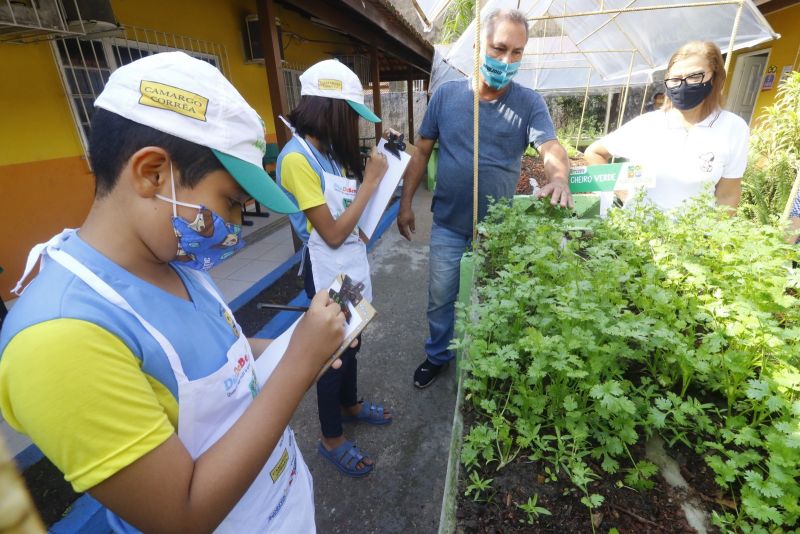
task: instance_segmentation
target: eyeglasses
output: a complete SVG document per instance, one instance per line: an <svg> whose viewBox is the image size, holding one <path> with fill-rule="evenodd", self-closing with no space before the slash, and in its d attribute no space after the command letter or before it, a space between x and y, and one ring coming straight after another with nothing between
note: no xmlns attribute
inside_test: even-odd
<svg viewBox="0 0 800 534"><path fill-rule="evenodd" d="M664 79L665 86L668 88L677 88L681 86L685 83L688 85L694 85L699 84L703 82L705 76L705 72L697 72L699 73L694 73L682 78L678 77Z"/></svg>

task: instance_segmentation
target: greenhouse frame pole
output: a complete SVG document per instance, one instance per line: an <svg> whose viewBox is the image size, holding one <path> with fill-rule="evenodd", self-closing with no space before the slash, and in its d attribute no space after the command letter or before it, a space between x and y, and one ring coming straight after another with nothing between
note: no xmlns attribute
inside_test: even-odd
<svg viewBox="0 0 800 534"><path fill-rule="evenodd" d="M733 55L733 48L735 43L735 39L737 35L744 3L744 0L740 0L738 6L728 47L726 56L725 65L725 71L727 75L730 71L730 67Z"/></svg>
<svg viewBox="0 0 800 534"><path fill-rule="evenodd" d="M642 97L642 103L640 109L640 114L641 116L644 112L645 104L648 91L649 87L649 83L648 85L645 85L644 90Z"/></svg>
<svg viewBox="0 0 800 534"><path fill-rule="evenodd" d="M616 19L621 13L617 13L604 22L574 44L577 46L581 44L592 36L596 33L600 31L606 26ZM630 0L623 8L627 8L631 6L637 0ZM600 10L604 10L604 6L602 0L601 1Z"/></svg>
<svg viewBox="0 0 800 534"><path fill-rule="evenodd" d="M473 217L472 240L474 244L477 237L478 213L478 193L479 189L478 185L479 155L479 104L480 100L479 93L481 83L479 74L481 41L480 1L475 1L475 35L474 48L473 83L474 87L473 110Z"/></svg>
<svg viewBox="0 0 800 534"><path fill-rule="evenodd" d="M533 21L557 19L573 17L590 16L620 13L624 13L673 9L678 9L694 7L709 7L721 5L742 5L741 0L717 0L709 2L687 3L665 4L625 8L605 9L581 12L564 15L548 15L528 18L527 21Z"/></svg>
<svg viewBox="0 0 800 534"><path fill-rule="evenodd" d="M587 79L584 97L581 116L579 123L579 128L577 133L575 149L579 151L580 150L579 146L581 138L582 128L584 120L588 99L590 83L593 70L594 69L590 69L588 74Z"/></svg>
<svg viewBox="0 0 800 534"><path fill-rule="evenodd" d="M598 50L582 50L554 52L536 52L524 53L523 57L539 56L566 55L604 54L613 53L619 54L624 53L638 52L638 49L620 49Z"/></svg>
<svg viewBox="0 0 800 534"><path fill-rule="evenodd" d="M635 57L635 52L631 53L631 57L627 79L626 84L624 90L624 95L621 103L617 126L618 128L622 125L622 121L624 117L624 114L627 103L630 85L630 81Z"/></svg>

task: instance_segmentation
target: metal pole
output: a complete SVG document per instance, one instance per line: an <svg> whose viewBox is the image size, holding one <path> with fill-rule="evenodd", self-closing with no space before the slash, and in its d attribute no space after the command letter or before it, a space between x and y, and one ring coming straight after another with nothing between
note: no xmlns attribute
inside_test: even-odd
<svg viewBox="0 0 800 534"><path fill-rule="evenodd" d="M524 53L522 57L533 56L540 56L563 55L595 54L624 53L638 52L638 50L634 48L630 49L619 49L597 50L580 50L556 52L538 52Z"/></svg>
<svg viewBox="0 0 800 534"><path fill-rule="evenodd" d="M579 147L586 108L587 106L589 90L590 83L593 70L590 68L587 78L583 103L582 111L579 123L579 127L576 139L575 149L580 151Z"/></svg>
<svg viewBox="0 0 800 534"><path fill-rule="evenodd" d="M577 47L579 45L609 24L613 21L618 17L620 13L616 13L606 21L601 24L593 30L588 34L575 43ZM631 0L622 8L627 8L631 6L636 0ZM600 5L600 10L603 11L604 9L604 4L603 0L601 0Z"/></svg>
<svg viewBox="0 0 800 534"><path fill-rule="evenodd" d="M708 7L720 5L726 5L739 4L741 0L719 0L711 2L685 3L666 4L649 6L643 6L627 8L606 9L574 13L563 15L550 15L535 17L531 17L526 20L530 21L547 20L574 17L602 15L607 14L623 13L672 9L678 9L694 7Z"/></svg>
<svg viewBox="0 0 800 534"><path fill-rule="evenodd" d="M630 80L632 72L635 55L635 53L632 53L629 68L623 99L621 105L618 123L618 127L622 125L622 121L624 117L624 113L627 103L630 85Z"/></svg>
<svg viewBox="0 0 800 534"><path fill-rule="evenodd" d="M474 93L473 104L473 225L472 238L474 243L477 237L478 214L479 168L479 105L480 101L479 90L481 85L479 71L480 67L481 39L480 2L475 0L474 10L475 24L473 80L473 89Z"/></svg>
<svg viewBox="0 0 800 534"><path fill-rule="evenodd" d="M649 85L645 85L644 90L642 97L642 103L640 109L640 114L641 116L644 112L645 105L647 93L649 88Z"/></svg>
<svg viewBox="0 0 800 534"><path fill-rule="evenodd" d="M604 135L608 133L610 124L611 112L611 105L613 97L614 91L609 89L607 96L606 112L605 117Z"/></svg>
<svg viewBox="0 0 800 534"><path fill-rule="evenodd" d="M733 51L735 43L735 39L738 32L741 16L744 4L744 0L739 0L738 6L728 47L725 63L725 70L727 75L730 71L730 67L733 55Z"/></svg>

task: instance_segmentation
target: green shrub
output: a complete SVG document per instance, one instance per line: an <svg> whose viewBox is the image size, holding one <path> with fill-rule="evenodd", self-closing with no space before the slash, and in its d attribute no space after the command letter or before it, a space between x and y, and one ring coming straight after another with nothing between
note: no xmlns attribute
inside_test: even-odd
<svg viewBox="0 0 800 534"><path fill-rule="evenodd" d="M780 88L774 105L766 108L760 124L752 130L748 162L743 181L742 201L739 212L742 216L764 223L774 223L778 221L787 203L800 162L800 73L794 71Z"/></svg>

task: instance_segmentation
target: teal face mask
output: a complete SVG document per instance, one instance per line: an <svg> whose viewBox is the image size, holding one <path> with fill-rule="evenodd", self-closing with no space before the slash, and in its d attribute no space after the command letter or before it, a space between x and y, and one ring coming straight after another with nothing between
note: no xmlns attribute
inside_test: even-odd
<svg viewBox="0 0 800 534"><path fill-rule="evenodd" d="M489 86L496 90L501 89L507 85L516 74L519 69L521 62L509 63L504 63L488 55L485 55L483 64L480 69L484 79Z"/></svg>

